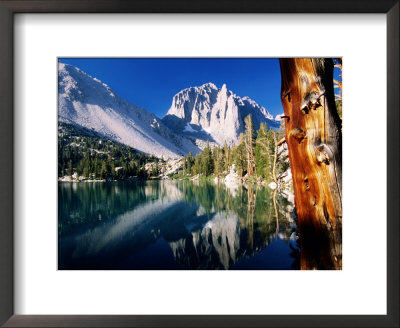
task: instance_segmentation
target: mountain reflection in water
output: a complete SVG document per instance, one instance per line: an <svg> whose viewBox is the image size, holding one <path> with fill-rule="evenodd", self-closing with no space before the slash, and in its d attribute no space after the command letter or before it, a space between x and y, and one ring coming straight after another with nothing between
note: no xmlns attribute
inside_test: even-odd
<svg viewBox="0 0 400 328"><path fill-rule="evenodd" d="M240 187L235 190L228 190L224 184L217 185L209 182L178 181L162 180L164 181L129 181L106 183L59 183L58 258L59 269L227 269L299 269L299 252L297 244L297 229L293 215L293 206L284 198L277 196L279 226L273 204L273 192L266 188L250 188Z"/></svg>

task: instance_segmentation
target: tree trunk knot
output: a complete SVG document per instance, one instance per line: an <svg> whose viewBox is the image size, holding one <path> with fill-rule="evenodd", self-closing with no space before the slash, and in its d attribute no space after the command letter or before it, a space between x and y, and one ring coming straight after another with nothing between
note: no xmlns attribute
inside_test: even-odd
<svg viewBox="0 0 400 328"><path fill-rule="evenodd" d="M304 178L305 190L308 191L310 190L310 187L308 182L309 182L308 178Z"/></svg>
<svg viewBox="0 0 400 328"><path fill-rule="evenodd" d="M321 97L325 94L322 92L323 93L319 93L316 91L312 91L305 96L304 99L303 103L301 107L301 112L304 114L308 114L310 110L316 110L320 107L322 107L321 101Z"/></svg>
<svg viewBox="0 0 400 328"><path fill-rule="evenodd" d="M316 157L317 161L319 164L324 163L327 165L331 164L330 163L331 157L330 159L329 151L328 147L324 144L320 144L316 149Z"/></svg>
<svg viewBox="0 0 400 328"><path fill-rule="evenodd" d="M299 128L294 128L296 129L293 129L291 134L299 143L299 145L302 141L302 140L306 138L306 132L303 130Z"/></svg>

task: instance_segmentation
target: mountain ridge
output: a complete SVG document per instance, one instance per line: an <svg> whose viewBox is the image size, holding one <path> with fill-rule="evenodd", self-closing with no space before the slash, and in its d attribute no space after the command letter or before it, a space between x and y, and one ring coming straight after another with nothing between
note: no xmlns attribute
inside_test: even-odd
<svg viewBox="0 0 400 328"><path fill-rule="evenodd" d="M190 87L182 90L173 97L171 106L162 120L155 115L121 97L106 84L72 65L59 63L58 87L59 121L71 124L91 130L106 138L132 147L141 152L165 158L176 158L186 155L190 152L194 155L200 152L204 147L207 141L222 146L226 141L229 146L236 144L240 133L244 132L244 118L251 113L255 130L261 123L265 123L271 128L279 128L279 123L267 110L249 97L239 97L226 87L224 83L220 89L211 81L200 86Z"/></svg>
<svg viewBox="0 0 400 328"><path fill-rule="evenodd" d="M234 145L238 141L240 133L244 132L245 128L244 119L249 113L252 117L254 127L257 131L261 123L266 123L269 128L279 128L280 122L271 115L265 107L261 106L255 101L247 96L241 97L230 91L224 83L220 89L212 81L199 86L186 88L177 93L173 98L171 106L162 120L166 125L178 132L193 138L197 138L204 141L209 140L222 146L225 142L229 145Z"/></svg>

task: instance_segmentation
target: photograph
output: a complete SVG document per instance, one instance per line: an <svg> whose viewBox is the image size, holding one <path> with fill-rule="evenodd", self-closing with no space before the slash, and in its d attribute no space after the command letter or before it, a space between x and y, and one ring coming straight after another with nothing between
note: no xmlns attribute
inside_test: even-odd
<svg viewBox="0 0 400 328"><path fill-rule="evenodd" d="M342 58L269 58L257 57L149 58L59 57L55 66L58 94L58 177L57 265L59 270L342 270Z"/></svg>

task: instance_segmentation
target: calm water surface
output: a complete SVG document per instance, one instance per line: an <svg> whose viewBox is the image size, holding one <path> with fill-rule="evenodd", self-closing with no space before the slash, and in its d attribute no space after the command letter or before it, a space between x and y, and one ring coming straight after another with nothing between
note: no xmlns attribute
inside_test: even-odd
<svg viewBox="0 0 400 328"><path fill-rule="evenodd" d="M297 229L292 211L293 207L284 198L277 196L276 212L273 201L273 192L266 188L245 188L229 189L224 184L218 185L208 182L176 181L164 180L162 181L137 181L78 183L59 183L58 258L59 269L112 269L116 270L127 269L241 269L275 269L282 270L299 269L299 249L297 243Z"/></svg>

